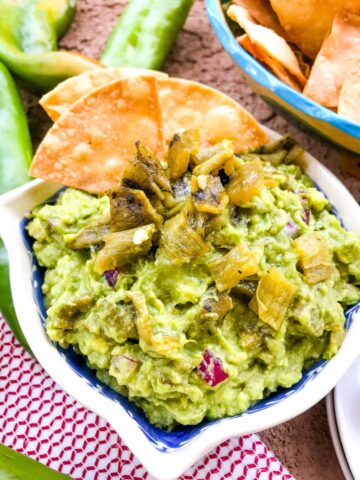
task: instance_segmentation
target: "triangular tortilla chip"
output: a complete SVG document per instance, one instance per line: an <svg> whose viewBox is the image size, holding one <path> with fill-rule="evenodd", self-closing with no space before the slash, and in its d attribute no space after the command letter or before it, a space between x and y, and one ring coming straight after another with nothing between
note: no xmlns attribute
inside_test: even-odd
<svg viewBox="0 0 360 480"><path fill-rule="evenodd" d="M337 108L341 88L344 81L351 68L356 65L360 55L360 16L342 11L340 11L334 19L333 25L330 34L324 41L320 51L314 63L307 83L304 90L304 94L313 100L327 107Z"/></svg>
<svg viewBox="0 0 360 480"><path fill-rule="evenodd" d="M281 25L278 18L272 8L269 0L233 0L232 4L233 3L239 6L244 8L254 20L257 23L274 31L286 40L287 40L287 33Z"/></svg>
<svg viewBox="0 0 360 480"><path fill-rule="evenodd" d="M359 58L357 66L347 73L344 83L340 92L338 108L338 113L346 117L351 120L356 122L360 124L360 60Z"/></svg>
<svg viewBox="0 0 360 480"><path fill-rule="evenodd" d="M261 25L256 24L245 9L237 5L232 5L227 12L230 18L238 23L244 29L252 44L256 47L256 51L264 58L269 66L273 65L282 66L282 69L287 70L297 81L300 87L304 86L306 82L306 78L301 70L299 63L293 51L284 39L272 30Z"/></svg>
<svg viewBox="0 0 360 480"><path fill-rule="evenodd" d="M183 128L199 128L204 140L211 143L223 139L225 134L234 140L234 148L239 152L266 143L266 135L252 116L232 99L218 91L195 82L178 79L167 79L165 74L158 72L153 72L157 77L157 82L160 104L167 141L169 141L174 132ZM54 111L64 114L71 104L83 96L84 92L89 93L92 84L98 86L108 79L113 80L114 76L126 73L127 69L98 69L87 74L80 75L64 82L46 96L41 103L51 116ZM130 70L137 74L137 69Z"/></svg>
<svg viewBox="0 0 360 480"><path fill-rule="evenodd" d="M237 38L238 43L255 58L271 69L274 74L282 81L291 87L299 91L302 91L302 89L297 80L297 79L287 72L285 68L278 62L270 57L263 51L257 48L257 45L253 44L247 34L245 34Z"/></svg>
<svg viewBox="0 0 360 480"><path fill-rule="evenodd" d="M263 144L267 142L267 136L260 126L252 116L234 100L219 91L195 82L174 78L157 79L159 99L162 115L165 141L169 142L174 133L182 129L199 129L203 142L215 143L224 139L232 139L235 151L241 152Z"/></svg>
<svg viewBox="0 0 360 480"><path fill-rule="evenodd" d="M302 52L312 59L315 59L327 34L331 27L335 15L341 8L352 13L360 13L360 4L359 0L270 0L273 9L277 15L281 24L288 34L289 40L299 47Z"/></svg>
<svg viewBox="0 0 360 480"><path fill-rule="evenodd" d="M41 98L40 103L52 120L55 121L64 113L68 110L73 103L83 96L90 94L94 90L102 86L120 79L137 77L138 76L149 76L162 77L166 78L168 75L162 72L138 68L125 67L119 68L98 68L70 78L57 85L56 87Z"/></svg>
<svg viewBox="0 0 360 480"><path fill-rule="evenodd" d="M101 193L118 185L124 168L134 149L135 142L139 140L145 145L151 147L159 156L163 155L163 145L161 115L157 93L156 80L153 76L120 80L102 87L77 101L67 113L60 118L51 128L38 148L30 170L30 175L94 193Z"/></svg>

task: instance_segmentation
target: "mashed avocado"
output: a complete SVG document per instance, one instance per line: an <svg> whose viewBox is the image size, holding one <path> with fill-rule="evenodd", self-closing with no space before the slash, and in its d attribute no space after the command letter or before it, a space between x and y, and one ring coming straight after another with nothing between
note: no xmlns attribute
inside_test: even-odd
<svg viewBox="0 0 360 480"><path fill-rule="evenodd" d="M54 203L37 207L28 226L29 234L35 239L34 250L39 263L46 268L43 288L48 316L46 326L49 337L63 347L72 347L85 357L100 379L141 407L152 423L169 430L180 424L197 424L205 417L211 419L238 414L279 387L290 387L301 378L303 370L321 358L331 358L337 351L344 337L344 307L360 301L360 237L344 230L334 215L327 200L296 163L302 155L298 145L287 138L242 156L235 156L228 141L208 148L200 148L193 131L175 135L170 145L166 164L140 145L124 173L122 185L108 195L99 197L69 188L62 192Z"/></svg>

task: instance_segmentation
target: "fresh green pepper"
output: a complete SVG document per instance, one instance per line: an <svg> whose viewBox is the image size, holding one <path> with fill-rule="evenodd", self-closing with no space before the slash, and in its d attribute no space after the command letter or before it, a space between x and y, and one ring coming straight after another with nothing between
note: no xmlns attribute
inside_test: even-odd
<svg viewBox="0 0 360 480"><path fill-rule="evenodd" d="M26 117L20 97L14 82L10 74L4 65L0 63L0 130L1 134L0 151L0 193L4 193L12 189L25 183L29 180L28 169L32 159L32 146ZM22 345L29 351L30 350L18 323L13 304L10 287L8 259L6 250L0 238L0 310L4 315L9 325Z"/></svg>
<svg viewBox="0 0 360 480"><path fill-rule="evenodd" d="M33 4L35 3L37 7L48 11L51 20L55 26L57 37L58 39L62 37L65 33L73 21L76 10L76 0L31 0Z"/></svg>
<svg viewBox="0 0 360 480"><path fill-rule="evenodd" d="M25 112L18 92L15 84L9 72L5 66L0 63L0 130L1 134L0 149L0 194L4 193L25 183L29 180L28 171L32 158L32 146Z"/></svg>
<svg viewBox="0 0 360 480"><path fill-rule="evenodd" d="M164 61L185 21L194 0L129 0L129 1L108 40L101 56L101 62L108 66L125 66L140 67L152 69L160 69Z"/></svg>
<svg viewBox="0 0 360 480"><path fill-rule="evenodd" d="M11 38L12 42L18 46L22 51L32 53L40 53L57 50L57 41L66 31L72 22L76 8L76 0L2 0L0 3L0 27L1 34Z"/></svg>
<svg viewBox="0 0 360 480"><path fill-rule="evenodd" d="M5 247L0 237L0 310L19 342L30 354L31 352L30 348L23 334L17 319L12 299L9 276L9 268L7 252Z"/></svg>
<svg viewBox="0 0 360 480"><path fill-rule="evenodd" d="M0 37L0 58L14 74L18 76L26 82L27 86L39 92L46 92L52 89L59 83L68 78L79 74L83 72L101 66L94 60L76 53L66 51L48 52L40 54L29 54L21 52L9 43L4 41Z"/></svg>
<svg viewBox="0 0 360 480"><path fill-rule="evenodd" d="M40 463L33 460L28 457L0 444L0 476L1 480L70 480L69 476L59 473Z"/></svg>
<svg viewBox="0 0 360 480"><path fill-rule="evenodd" d="M76 75L84 71L98 66L97 62L84 56L71 52L62 51L56 52L58 39L66 30L70 24L75 12L75 0L5 0L0 3L0 60L17 76L24 80L30 89L43 92L51 89L66 78Z"/></svg>
<svg viewBox="0 0 360 480"><path fill-rule="evenodd" d="M26 10L21 22L20 35L19 41L24 52L39 53L50 51L57 50L57 41L66 31L73 20L76 8L76 0L16 0L20 3L24 5Z"/></svg>

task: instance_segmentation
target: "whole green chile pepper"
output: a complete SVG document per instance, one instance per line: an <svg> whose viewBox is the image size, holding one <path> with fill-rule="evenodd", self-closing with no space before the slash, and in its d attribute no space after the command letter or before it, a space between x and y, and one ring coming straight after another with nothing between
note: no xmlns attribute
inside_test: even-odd
<svg viewBox="0 0 360 480"><path fill-rule="evenodd" d="M68 476L57 472L42 464L33 460L28 457L0 444L0 476L1 480L72 480Z"/></svg>
<svg viewBox="0 0 360 480"><path fill-rule="evenodd" d="M11 290L10 286L9 271L8 257L6 249L0 237L0 310L11 329L22 346L31 354L31 350L23 334L18 321L13 304Z"/></svg>
<svg viewBox="0 0 360 480"><path fill-rule="evenodd" d="M35 92L41 93L46 92L52 89L59 83L68 78L79 74L83 72L100 66L98 62L85 56L69 51L64 51L46 52L39 54L32 54L21 52L15 47L9 43L2 40L0 34L0 61L4 62L12 73L16 75L25 81L25 88Z"/></svg>
<svg viewBox="0 0 360 480"><path fill-rule="evenodd" d="M28 171L32 158L32 145L28 127L26 115L18 92L15 84L9 72L5 66L0 63L0 130L1 134L0 149L0 195L29 181Z"/></svg>
<svg viewBox="0 0 360 480"><path fill-rule="evenodd" d="M49 15L48 11L40 9L35 5L31 5L23 19L21 26L20 33L21 36L20 41L22 50L26 53L41 53L49 51L53 51L57 49L57 37L55 27L49 20Z"/></svg>
<svg viewBox="0 0 360 480"><path fill-rule="evenodd" d="M4 65L0 63L0 130L1 134L0 149L0 193L4 193L12 189L25 183L29 180L28 169L32 159L32 146L26 117L20 97L14 82L10 74ZM0 309L19 341L26 349L30 351L27 343L20 329L13 305L10 287L8 261L6 250L0 238Z"/></svg>
<svg viewBox="0 0 360 480"><path fill-rule="evenodd" d="M12 43L17 45L20 50L30 53L39 53L57 50L57 41L66 31L73 20L76 9L76 0L2 0L0 3L0 31L7 39L11 38Z"/></svg>
<svg viewBox="0 0 360 480"><path fill-rule="evenodd" d="M40 8L48 11L50 18L53 23L55 27L56 33L58 39L62 37L68 29L72 22L74 18L76 10L76 0L31 0L33 4L35 3L37 8Z"/></svg>
<svg viewBox="0 0 360 480"><path fill-rule="evenodd" d="M10 71L24 81L26 87L35 92L46 92L65 79L97 66L98 62L81 55L72 52L62 51L56 52L58 38L66 31L74 16L76 4L75 0L3 0L0 4L0 60L8 67Z"/></svg>
<svg viewBox="0 0 360 480"><path fill-rule="evenodd" d="M175 40L185 21L194 0L129 0L106 44L100 59L103 64L114 67L121 66L128 66L155 69L161 68Z"/></svg>

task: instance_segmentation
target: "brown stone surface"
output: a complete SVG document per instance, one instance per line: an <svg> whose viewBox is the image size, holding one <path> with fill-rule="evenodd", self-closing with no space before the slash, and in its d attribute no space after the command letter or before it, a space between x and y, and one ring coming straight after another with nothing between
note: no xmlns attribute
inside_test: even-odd
<svg viewBox="0 0 360 480"><path fill-rule="evenodd" d="M331 439L327 421L325 401L321 401L311 409L299 416L283 424L260 433L261 438L265 441L267 445L298 480L343 480L344 477L338 463Z"/></svg>
<svg viewBox="0 0 360 480"><path fill-rule="evenodd" d="M211 28L205 13L203 1L197 0L173 51L168 59L165 70L172 75L200 81L224 91L238 101L254 115L259 121L283 134L289 133L299 140L304 147L329 168L342 180L356 198L360 200L360 159L337 151L331 146L309 135L277 113L265 103L246 85L234 63L223 50ZM263 432L262 437L298 480L339 480L343 477L332 446L326 419L325 403L321 402L306 413L282 425ZM61 43L63 48L75 49L83 53L97 57L101 50L102 46L125 2L113 0L78 0L78 9L76 19L68 33ZM26 96L30 120L30 125L34 143L38 143L50 124L45 115L36 104L37 98Z"/></svg>

